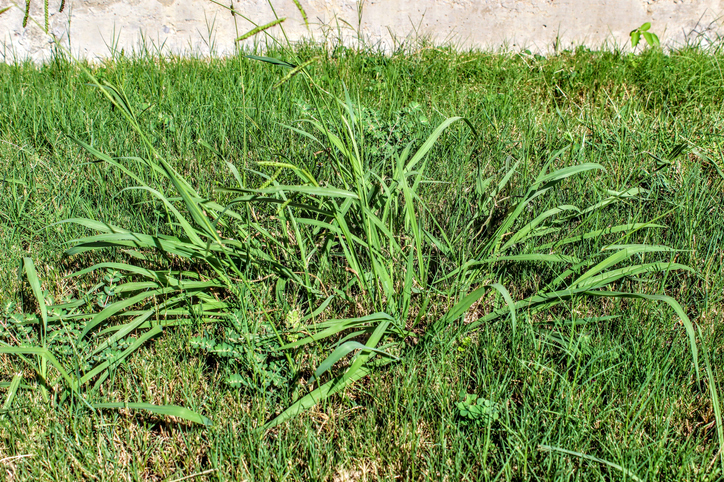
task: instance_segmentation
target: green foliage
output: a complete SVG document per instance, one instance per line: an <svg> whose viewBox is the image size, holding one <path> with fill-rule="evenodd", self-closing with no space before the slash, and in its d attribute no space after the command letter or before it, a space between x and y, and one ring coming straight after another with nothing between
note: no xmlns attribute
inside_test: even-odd
<svg viewBox="0 0 724 482"><path fill-rule="evenodd" d="M642 36L650 47L656 47L660 46L660 42L658 36L654 33L649 31L651 25L648 21L636 29L631 31L630 34L631 44L633 48L636 48L640 41Z"/></svg>
<svg viewBox="0 0 724 482"><path fill-rule="evenodd" d="M361 108L360 134L364 137L367 147L366 155L373 161L392 157L404 148L406 144L416 138L419 130L424 129L429 125L429 121L424 113L420 104L416 102L412 102L407 106L394 112L390 120L385 120L379 111L365 107Z"/></svg>
<svg viewBox="0 0 724 482"><path fill-rule="evenodd" d="M581 50L543 58L430 49L384 59L350 50L324 51L303 45L296 51L266 51L274 65L243 57L209 61L124 58L92 69L110 83L93 90L77 64L5 67L0 78L3 169L0 220L3 244L2 336L5 366L0 386L3 402L0 447L7 456L38 454L13 466L18 478L82 479L101 472L111 478L145 473L169 480L217 468L219 479L330 479L374 466L378 477L481 479L494 473L504 480L569 476L604 480L631 473L658 480L715 480L719 477L721 329L720 325L722 216L718 108L722 94L717 55L686 49L669 55L655 48L636 56ZM183 405L218 422L215 429L158 423L167 404ZM476 132L460 120L449 123L407 175L407 195L396 165L410 145L402 172L450 114L468 117ZM25 266L14 272L18 260L30 252L38 268L31 286ZM484 394L495 406L474 400L460 408L454 393ZM56 469L45 460L73 454L78 464ZM155 457L159 430L174 458ZM291 407L274 429L261 438L258 429ZM272 89L289 71L317 57L294 77ZM498 407L498 420L487 426L486 412ZM133 461L110 468L104 461L129 459ZM142 402L162 408L149 416ZM460 411L484 413L473 421ZM66 132L93 149L71 141Z"/></svg>
<svg viewBox="0 0 724 482"><path fill-rule="evenodd" d="M466 336L459 340L457 350L461 353L465 353L468 349L472 343L472 339L470 336Z"/></svg>
<svg viewBox="0 0 724 482"><path fill-rule="evenodd" d="M229 307L259 298L250 282L255 276L272 277L283 290L288 283L305 296L305 303L314 306L329 279L342 298L350 298L341 289L358 291L371 315L304 325L297 314L277 325L267 313L262 331L237 324L230 337L246 339L246 345L200 338L194 344L221 359L233 360L228 366L230 384L253 379L261 389L280 385L293 376L292 352L318 345L337 346L315 371L315 381L350 353L357 353L348 368L302 397L266 425L276 426L367 375L372 368L395 360L409 334L408 314L418 293L425 300L434 284L448 293L468 293L429 327L428 338L446 330L491 289L498 291L506 303L468 326L468 330L510 315L512 331L516 331L516 312L525 308L530 314L582 296L625 297L663 300L675 309L688 333L694 365L698 372L698 349L693 326L677 301L665 296L612 291L607 288L625 278L688 267L668 260L619 265L643 253L672 253L667 247L611 243L603 251L573 257L562 248L592 237L647 229L649 224L625 224L568 235L563 226L589 224L590 217L620 201L634 199L640 190L608 191L608 197L588 206L557 205L524 220L529 208L570 177L601 169L601 165L586 163L549 171L551 164L563 151L555 152L525 192L502 216L496 217L497 200L519 168L517 162L500 178L478 178L472 195L477 207L462 224L436 223L421 195L429 151L448 126L465 119L451 118L441 123L413 154L411 142L399 153L369 155L364 134L370 122L345 90L345 99L331 98L325 105L325 118L307 120L314 132L292 128L329 154L325 179L289 162L263 161L257 164L277 170L258 187L248 187L234 166L227 163L239 186L219 190L233 196L227 205L202 196L159 154L141 128L126 94L113 85L95 82L146 143L150 156L140 161L177 191L174 198L145 183L136 188L147 192L174 218L178 233L172 236L141 233L89 219L69 220L102 233L78 240L67 252L71 255L110 247L160 251L164 257L188 258L204 266L200 272L155 271L135 264L99 263L76 274L109 267L124 274L106 276L100 312L85 315L90 319L81 332L81 340L108 323L113 317L141 303L143 309L133 308L134 321L111 328L115 333L101 345L109 346L136 330L160 330L160 326L145 320L163 315L165 326L196 320L206 323L240 319L239 312L229 317ZM492 266L519 263L565 264L570 267L545 281L546 288L515 302ZM274 225L247 216L254 207L276 213L283 235L274 235ZM143 182L120 162L77 140L89 153ZM220 289L237 299L217 303L211 291ZM449 272L429 272L430 265L450 265L458 266ZM286 171L296 183L281 184L276 180ZM113 364L122 354L112 350L105 361ZM469 232L473 228L478 234L466 239L455 231ZM361 334L368 336L364 345L352 339ZM457 237L463 242L454 247L450 240Z"/></svg>
<svg viewBox="0 0 724 482"><path fill-rule="evenodd" d="M229 318L229 325L216 337L207 334L194 337L189 341L192 347L204 352L223 368L227 385L236 388L243 388L250 393L265 393L270 394L287 386L295 375L288 358L284 357L277 339L274 335L274 327L264 322L250 326L243 312L235 311ZM294 318L293 312L288 317Z"/></svg>
<svg viewBox="0 0 724 482"><path fill-rule="evenodd" d="M103 310L114 305L110 300L117 295L114 290L121 279L114 270L103 277L103 282L98 284L80 300L65 299L56 304L46 291L42 290L33 261L26 257L23 262L23 269L41 313L40 319L33 313L26 314L18 312L20 308L11 302L4 303L0 318L1 332L4 341L0 344L0 353L15 355L25 362L38 378L44 398L49 398L48 389L63 401L70 393L83 399L80 391L92 382L98 386L125 361L127 357L139 348L150 338L159 334L161 330L156 327L139 336L121 328L101 342L95 340L91 342L86 339L84 328L87 318L84 314L93 308L93 302ZM188 410L169 405L170 412L181 418L197 421L204 418ZM164 409L141 403L137 408L145 408L162 413ZM53 379L48 371L52 367L61 377ZM104 403L95 408L112 408L114 403ZM90 409L95 407L83 401ZM137 322L132 328L139 327Z"/></svg>
<svg viewBox="0 0 724 482"><path fill-rule="evenodd" d="M489 426L500 418L500 413L501 409L498 404L482 397L478 397L474 394L463 394L462 400L456 403L456 407L457 413L461 420L461 424L473 426L477 428Z"/></svg>
<svg viewBox="0 0 724 482"><path fill-rule="evenodd" d="M230 385L252 384L263 390L283 385L297 375L292 353L320 346L323 352L335 347L317 367L313 381L320 383L265 426L273 428L371 373L372 369L396 360L417 321L408 320L411 308L418 303L426 307L433 290L458 301L427 328L426 341L451 328L476 302L493 289L505 303L467 326L467 330L508 317L515 336L517 312L544 312L566 301L591 296L661 300L673 307L686 329L697 376L699 367L696 334L688 316L674 299L664 296L613 291L609 288L625 278L691 268L669 260L626 263L636 255L675 252L664 246L610 243L598 252L574 254L566 250L586 239L622 232L626 237L657 224L633 223L584 230L571 236L566 226L589 226L598 213L618 203L635 199L640 189L609 190L606 197L590 205L546 204L542 211L532 209L571 177L602 170L603 166L589 162L551 170L554 161L568 149L554 152L530 185L501 213L496 213L521 162L514 163L502 176L483 177L480 165L471 194L474 208L452 222L435 219L423 197L429 153L440 136L456 122L464 121L477 136L470 121L456 116L443 121L414 152L412 141L399 151L395 149L415 123L427 122L414 104L397 116L400 132L385 151L369 149L366 138L371 137L371 116L344 91L344 99L319 91L313 116L305 122L312 131L291 127L289 131L305 137L327 154L327 168L318 172L289 162L259 161L257 166L276 170L258 186L248 186L234 164L226 163L237 185L216 190L232 197L227 201L204 196L157 151L124 90L90 75L95 84L130 125L147 148L147 156L136 160L155 175L149 184L117 158L106 155L80 139L74 140L89 153L137 182L132 189L147 193L172 222L167 234L138 232L87 217L67 220L99 233L78 239L66 252L72 255L112 248L140 253L128 263L100 262L73 275L80 276L107 269L108 273L96 290L97 311L83 311L77 318L87 320L77 338L80 346L92 335L96 347L83 360L83 376L66 378L72 391L98 376L98 384L130 353L168 326L193 323L230 323L229 338L244 340L241 344L201 337L191 343L224 362ZM308 324L299 314L288 315L284 323L277 322L262 308L264 323L251 323L234 305L257 306L261 295L252 280L260 277L275 280L281 302L288 285L311 309L331 287L341 300L351 301L353 291L362 301L366 315ZM567 268L543 279L544 287L515 301L503 282L508 264L563 265ZM197 270L172 270L146 262L157 255L197 264ZM40 346L49 349L47 310L43 301ZM322 384L321 377L354 352L348 367ZM37 299L40 289L31 263L24 264ZM314 85L302 62L290 72L302 74ZM253 211L273 213L267 220L249 214ZM47 379L44 356L39 374ZM118 316L132 320L112 324ZM431 265L450 268L431 271ZM173 191L167 193L158 178ZM278 64L266 58L255 59Z"/></svg>

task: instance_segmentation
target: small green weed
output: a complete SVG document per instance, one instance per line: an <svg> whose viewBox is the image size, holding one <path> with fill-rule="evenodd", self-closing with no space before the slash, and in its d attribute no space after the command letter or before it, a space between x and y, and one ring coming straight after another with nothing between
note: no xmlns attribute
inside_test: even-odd
<svg viewBox="0 0 724 482"><path fill-rule="evenodd" d="M649 31L651 27L651 23L646 22L636 29L631 31L630 34L631 44L634 49L636 48L640 41L642 36L650 47L656 47L660 46L660 41L658 37L655 33Z"/></svg>
<svg viewBox="0 0 724 482"><path fill-rule="evenodd" d="M501 410L499 404L485 398L479 397L477 395L468 393L461 396L462 400L457 402L455 406L459 417L463 425L467 425L478 428L487 426L499 420Z"/></svg>

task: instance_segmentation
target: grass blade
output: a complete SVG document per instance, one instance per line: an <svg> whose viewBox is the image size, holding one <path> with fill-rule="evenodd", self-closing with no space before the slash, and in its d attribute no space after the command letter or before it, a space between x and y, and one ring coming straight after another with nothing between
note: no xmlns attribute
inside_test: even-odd
<svg viewBox="0 0 724 482"><path fill-rule="evenodd" d="M540 445L540 449L549 452L556 452L581 458L582 459L591 461L606 465L622 473L626 476L637 482L644 482L639 477L629 470L617 464L595 457L578 452L568 450L562 448L545 445Z"/></svg>
<svg viewBox="0 0 724 482"><path fill-rule="evenodd" d="M356 350L369 351L380 354L395 360L399 360L400 359L382 350L371 348L355 341L347 341L336 348L319 366L315 372L313 379L317 380L320 379L321 375L330 370L335 363L346 356L351 352Z"/></svg>
<svg viewBox="0 0 724 482"><path fill-rule="evenodd" d="M112 402L110 403L100 403L92 404L93 408L98 409L124 409L145 410L155 414L162 415L171 416L207 426L212 426L213 422L208 418L186 408L174 405L155 405L148 403L142 403Z"/></svg>
<svg viewBox="0 0 724 482"><path fill-rule="evenodd" d="M13 400L20 386L20 383L22 379L22 373L18 373L14 375L14 376L9 386L5 401L2 407L2 417L10 410Z"/></svg>
<svg viewBox="0 0 724 482"><path fill-rule="evenodd" d="M250 59L272 64L273 65L279 66L292 69L296 67L295 65L285 61L271 57L252 55L246 55L245 57Z"/></svg>
<svg viewBox="0 0 724 482"><path fill-rule="evenodd" d="M359 380L369 375L372 371L372 367L361 367L352 373L348 373L344 376L333 379L320 386L291 405L281 413L262 427L263 430L267 430L283 423L309 409L338 392L350 386Z"/></svg>
<svg viewBox="0 0 724 482"><path fill-rule="evenodd" d="M23 268L39 307L43 324L43 337L47 329L48 315L45 301L40 283L32 258L26 257L23 260Z"/></svg>

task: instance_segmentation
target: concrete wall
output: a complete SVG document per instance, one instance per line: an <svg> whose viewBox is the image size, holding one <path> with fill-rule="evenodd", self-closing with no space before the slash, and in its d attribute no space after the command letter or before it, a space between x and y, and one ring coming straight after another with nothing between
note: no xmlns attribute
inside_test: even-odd
<svg viewBox="0 0 724 482"><path fill-rule="evenodd" d="M524 48L542 52L549 52L557 42L560 49L582 44L595 48L607 44L627 44L629 31L648 21L666 46L676 46L692 36L712 38L720 29L719 17L724 13L724 0L366 0L361 3L355 0L299 0L309 17L311 32L307 31L293 0L272 0L279 17L289 17L284 26L291 39L312 35L317 41L333 42L340 37L352 42L360 31L366 40L389 49L403 40L426 36L438 43L448 42L467 47L497 48L503 46L516 50ZM0 0L0 9L9 5L16 5L0 16L0 55L6 62L28 58L38 61L49 57L54 40L70 47L74 55L91 59L107 57L114 48L128 52L139 49L144 42L147 47L175 54L207 55L212 49L218 56L234 52L234 38L254 27L249 21L237 16L236 24L229 11L208 0L67 0L64 12L58 13L61 0L50 0L49 35L44 32L43 0L31 0L31 19L26 28L22 27L24 1L20 0ZM273 20L274 16L266 0L221 0L226 6L232 2L237 12L260 24Z"/></svg>

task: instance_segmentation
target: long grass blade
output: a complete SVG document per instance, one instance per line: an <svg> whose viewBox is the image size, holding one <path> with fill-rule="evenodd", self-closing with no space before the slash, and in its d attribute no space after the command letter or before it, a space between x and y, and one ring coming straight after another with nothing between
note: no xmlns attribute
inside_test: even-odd
<svg viewBox="0 0 724 482"><path fill-rule="evenodd" d="M314 374L314 379L319 380L321 376L332 368L334 364L352 352L357 350L368 351L383 355L395 360L400 360L396 357L383 350L368 347L356 341L348 341L338 346L318 367Z"/></svg>
<svg viewBox="0 0 724 482"><path fill-rule="evenodd" d="M644 482L639 477L629 470L619 465L609 461L585 454L557 447L545 445L540 445L540 449L546 451L559 453L573 456L608 466L620 472L632 480L639 482Z"/></svg>
<svg viewBox="0 0 724 482"><path fill-rule="evenodd" d="M2 407L2 413L0 416L2 419L4 416L10 409L15 396L20 386L20 383L22 379L22 373L18 373L14 375L12 380L9 385L5 400Z"/></svg>
<svg viewBox="0 0 724 482"><path fill-rule="evenodd" d="M148 403L120 402L112 402L108 403L97 403L91 405L97 409L123 409L144 410L159 415L170 416L190 421L201 425L212 426L213 422L206 417L186 408L174 405L155 405Z"/></svg>

